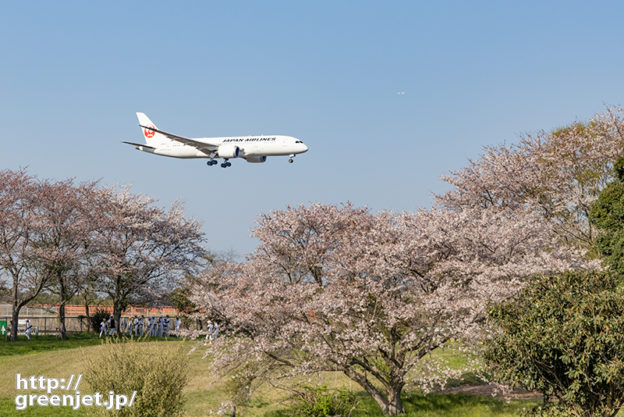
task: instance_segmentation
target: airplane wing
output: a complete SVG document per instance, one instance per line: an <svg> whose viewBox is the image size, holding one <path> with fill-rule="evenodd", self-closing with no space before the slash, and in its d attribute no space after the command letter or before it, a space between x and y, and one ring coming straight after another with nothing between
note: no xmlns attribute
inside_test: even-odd
<svg viewBox="0 0 624 417"><path fill-rule="evenodd" d="M194 147L201 151L212 151L218 149L218 144L203 142L193 139L183 137L170 133L160 130L154 127L140 125L142 128L150 130L161 134L172 140Z"/></svg>
<svg viewBox="0 0 624 417"><path fill-rule="evenodd" d="M150 149L154 150L156 148L147 145L145 144L141 144L132 142L122 141L122 143L128 144L137 147L141 147Z"/></svg>

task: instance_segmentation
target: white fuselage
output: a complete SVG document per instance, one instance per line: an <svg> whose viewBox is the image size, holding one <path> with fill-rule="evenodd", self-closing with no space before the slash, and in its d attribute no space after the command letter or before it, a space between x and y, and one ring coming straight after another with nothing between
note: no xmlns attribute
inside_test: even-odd
<svg viewBox="0 0 624 417"><path fill-rule="evenodd" d="M266 161L268 156L277 156L288 155L291 164L295 155L306 152L308 148L301 140L294 137L281 135L239 136L203 138L188 138L164 131L158 129L145 113L137 112L137 116L146 144L124 141L123 143L134 146L138 150L153 154L177 158L211 158L206 164L210 166L217 164L216 157L225 159L221 165L224 169L232 165L228 160L234 158L242 158L251 163L261 163Z"/></svg>
<svg viewBox="0 0 624 417"><path fill-rule="evenodd" d="M213 151L207 151L200 150L195 147L181 143L172 142L158 146L152 149L148 147L137 146L137 149L154 154L178 158L217 158L225 156L219 154L219 150L223 147L228 148L238 148L238 156L230 155L224 157L231 158L240 158L270 156L277 156L294 155L306 152L309 148L296 138L288 136L278 136L264 135L262 136L243 136L212 138L194 138L195 141L210 144L218 145L217 149Z"/></svg>

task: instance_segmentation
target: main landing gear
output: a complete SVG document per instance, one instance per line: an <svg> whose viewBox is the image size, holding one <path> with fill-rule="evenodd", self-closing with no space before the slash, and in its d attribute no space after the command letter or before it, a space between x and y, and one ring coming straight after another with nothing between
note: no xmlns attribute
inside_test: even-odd
<svg viewBox="0 0 624 417"><path fill-rule="evenodd" d="M230 167L232 165L231 162L228 161L228 159L224 159L224 161L225 162L221 163L221 167L224 168ZM208 166L212 166L218 164L218 161L214 159L212 159L206 162Z"/></svg>

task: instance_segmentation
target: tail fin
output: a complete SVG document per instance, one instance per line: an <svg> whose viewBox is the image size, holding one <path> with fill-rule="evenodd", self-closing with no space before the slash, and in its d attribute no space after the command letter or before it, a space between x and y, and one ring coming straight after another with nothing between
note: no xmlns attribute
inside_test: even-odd
<svg viewBox="0 0 624 417"><path fill-rule="evenodd" d="M170 144L173 142L162 134L149 129L147 128L152 127L157 129L156 125L152 122L146 114L141 112L137 112L136 114L140 125L142 130L143 135L147 144L152 147L157 147Z"/></svg>

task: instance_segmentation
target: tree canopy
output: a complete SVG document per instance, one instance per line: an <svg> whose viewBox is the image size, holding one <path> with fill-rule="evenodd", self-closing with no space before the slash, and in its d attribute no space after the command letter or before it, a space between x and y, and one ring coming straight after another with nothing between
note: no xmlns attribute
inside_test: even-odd
<svg viewBox="0 0 624 417"><path fill-rule="evenodd" d="M452 337L480 340L487 325L484 319L488 303L510 299L525 287L528 276L599 268L600 262L589 257L596 233L589 219L591 206L607 183L613 179L612 165L624 145L622 110L613 108L585 123L576 123L556 131L524 136L518 145L488 147L481 158L443 178L453 187L447 192L436 197L434 207L409 213L372 213L365 208L317 204L288 208L261 215L253 235L261 242L253 255L243 262L226 264L203 275L203 281L194 287L192 301L211 319L220 321L225 329L237 335L234 345L211 344L211 351L226 364L243 367L260 358L285 375L298 375L326 369L340 370L363 387L376 400L385 414L398 414L403 411L400 396L410 370L422 357ZM451 371L437 369L421 382L423 387L451 376Z"/></svg>
<svg viewBox="0 0 624 417"><path fill-rule="evenodd" d="M577 271L554 275L538 275L512 300L491 306L489 313L491 322L498 331L487 347L485 356L500 381L530 390L538 390L545 395L545 408L537 411L546 415L557 415L563 411L579 416L615 416L624 403L624 321L624 289L621 276L613 273Z"/></svg>

